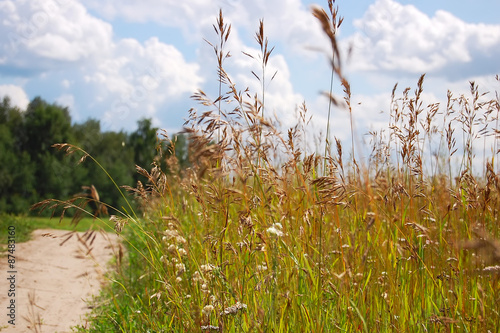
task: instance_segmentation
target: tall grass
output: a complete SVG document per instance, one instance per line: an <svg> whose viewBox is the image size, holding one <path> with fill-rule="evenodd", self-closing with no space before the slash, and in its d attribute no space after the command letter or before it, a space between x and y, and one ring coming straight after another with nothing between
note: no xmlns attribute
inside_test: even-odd
<svg viewBox="0 0 500 333"><path fill-rule="evenodd" d="M192 109L184 131L189 134L191 166L188 170L178 170L175 154L168 154L169 171L154 165L150 171L137 167L149 182L129 189L143 208L142 214L127 212L111 220L129 245L128 262L113 275L102 306L96 308L85 331L154 332L218 331L223 332L317 332L351 331L494 332L500 320L499 293L500 254L498 220L500 201L500 179L496 169L499 102L498 95L481 94L477 85L471 82L471 94L454 97L450 92L446 108L436 104L425 105L422 99L424 76L419 79L413 93L407 87L398 98L397 86L392 92L391 117L386 131L372 132L371 154L365 167L358 165L354 151L346 158L342 141L335 139L335 150L322 155L305 151L307 107L303 106L296 126L284 130L264 112L264 102L258 96L238 87L224 69L224 44L230 33L220 13L216 29L221 39L217 51L220 95L212 99L200 90L193 98L205 108L201 114ZM350 105L350 87L341 70L341 61L331 18L320 8L313 12L332 43L332 70L344 87L345 103L328 94L336 105L348 104L351 117L356 116ZM474 157L478 139L495 148L478 171ZM265 95L265 67L268 50L262 21L258 40L262 53L262 99ZM355 134L351 128L351 143L354 150Z"/></svg>

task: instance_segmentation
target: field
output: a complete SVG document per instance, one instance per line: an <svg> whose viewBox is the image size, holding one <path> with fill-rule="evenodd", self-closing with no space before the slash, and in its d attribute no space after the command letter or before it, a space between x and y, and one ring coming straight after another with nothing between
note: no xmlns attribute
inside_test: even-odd
<svg viewBox="0 0 500 333"><path fill-rule="evenodd" d="M255 37L262 52L254 59L262 61L262 73L255 74L262 83L262 91L251 93L240 91L224 69L227 51L224 47L230 32L221 13L214 27L221 38L214 45L220 78L219 95L212 99L201 91L192 96L205 110L201 113L191 112L185 131L189 136L191 167L180 171L174 154L168 154L168 170L136 168L150 181L128 189L142 206L141 213L124 206L121 216L113 216L110 220L123 235L128 247L128 262L117 270L94 312L90 328L80 329L86 332L376 332L496 332L500 316L499 296L500 250L499 239L500 178L497 173L499 97L492 92L485 95L475 83L471 83L470 94L457 96L449 93L447 106L423 103L424 75L413 88L404 89L400 97L395 86L386 132L372 133L371 147L356 147L354 131L346 152L343 141L329 139L329 123L326 127L327 136L313 152L308 150L307 107L302 105L296 126L284 129L268 115L265 103L266 64L270 54L262 21ZM344 97L338 98L329 93L332 105L344 105L344 113L354 119L356 110L351 108L349 84L343 75L335 31L339 23L334 9L328 13L316 8L314 12L332 43L332 75L342 82ZM57 146L69 153L80 154L91 164L93 158L80 148L66 144ZM475 156L478 143L492 145L483 149L493 153L479 162ZM38 205L47 207L54 202L49 200ZM358 156L367 151L371 153L364 159Z"/></svg>

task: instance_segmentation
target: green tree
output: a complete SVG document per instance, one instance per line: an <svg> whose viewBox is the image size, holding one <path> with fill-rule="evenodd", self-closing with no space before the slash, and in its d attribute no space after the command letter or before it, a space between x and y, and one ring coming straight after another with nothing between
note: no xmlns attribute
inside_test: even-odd
<svg viewBox="0 0 500 333"><path fill-rule="evenodd" d="M29 155L31 160L35 167L34 172L36 187L36 194L32 203L47 198L57 198L64 199L74 193L77 187L73 180L73 172L71 164L67 159L63 160L64 154L55 150L52 145L56 143L64 143L73 141L71 119L68 109L54 104L49 104L39 97L35 97L28 106L24 116L24 135L21 144L23 148Z"/></svg>
<svg viewBox="0 0 500 333"><path fill-rule="evenodd" d="M151 168L151 164L154 162L157 155L158 140L157 135L158 128L152 127L152 123L151 119L142 119L138 121L138 129L130 134L128 143L134 153L134 158L133 160L135 164L149 171ZM135 182L139 181L146 182L146 178L136 173L134 177Z"/></svg>
<svg viewBox="0 0 500 333"><path fill-rule="evenodd" d="M23 116L22 112L19 108L11 106L9 97L5 97L0 104L0 212L17 213L25 213L29 211L30 204L30 200L35 193L34 184L35 184L34 171L34 166L28 153L22 149L23 121Z"/></svg>
<svg viewBox="0 0 500 333"><path fill-rule="evenodd" d="M135 172L133 157L134 155L133 149L127 145L128 139L127 133L123 132L101 132L100 122L98 120L90 119L82 124L76 124L73 129L77 145L86 151L95 158L108 173L117 185L127 185L132 186L134 182L133 176ZM96 164L88 160L79 166L81 174L85 176L80 179L81 186L87 186L94 185L99 193L101 201L111 206L119 209L127 206L119 191L103 170ZM113 210L109 212L113 215Z"/></svg>

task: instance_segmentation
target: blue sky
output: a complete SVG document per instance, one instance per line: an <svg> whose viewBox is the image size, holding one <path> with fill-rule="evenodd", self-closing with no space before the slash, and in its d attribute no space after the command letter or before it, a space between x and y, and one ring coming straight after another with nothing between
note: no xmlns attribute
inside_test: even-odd
<svg viewBox="0 0 500 333"><path fill-rule="evenodd" d="M269 62L268 72L278 72L274 80L267 85L266 108L276 114L285 127L294 124L296 106L305 101L313 118L312 127L323 132L327 114L327 100L319 93L329 88L330 73L325 53L328 45L309 7L315 2L326 9L326 2L290 0L213 0L162 1L110 0L0 0L0 96L9 95L15 104L23 108L35 95L68 107L74 122L82 122L89 118L99 119L104 130L134 130L138 119L145 117L152 118L155 125L172 133L180 130L190 108L204 109L188 97L199 88L215 96L217 87L216 64L212 49L203 39L216 42L213 26L220 7L233 30L228 46L233 56L227 60L227 71L242 90L248 86L253 91L259 92L259 84L250 71L260 71L259 64L241 53L259 54L254 36L259 20L263 17L270 45L277 46ZM383 127L386 121L390 93L395 83L399 83L399 93L407 86L414 87L420 75L426 73L424 90L427 101L444 103L448 88L458 94L467 92L469 79L478 82L483 91L499 89L493 77L500 72L500 2L495 0L463 1L448 1L363 0L359 1L336 1L344 22L338 34L344 51L351 47L353 52L344 69L351 84L358 130L362 132ZM348 138L348 117L345 110L334 110L332 125L334 136Z"/></svg>

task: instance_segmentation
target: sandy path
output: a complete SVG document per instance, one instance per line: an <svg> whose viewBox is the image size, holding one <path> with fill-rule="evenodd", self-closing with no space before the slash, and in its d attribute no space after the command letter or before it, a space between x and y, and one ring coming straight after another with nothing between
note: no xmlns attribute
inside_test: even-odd
<svg viewBox="0 0 500 333"><path fill-rule="evenodd" d="M41 332L71 332L71 326L79 325L85 325L85 316L90 310L88 302L92 295L97 295L101 286L106 281L103 276L107 264L112 257L118 253L118 238L116 234L95 233L96 237L91 247L92 251L87 255L88 249L78 239L77 234L82 238L83 233L77 233L61 246L61 242L67 237L68 231L39 229L34 232L30 241L16 244L15 254L16 258L16 327L9 325L5 329L7 322L7 307L9 303L8 290L7 257L0 257L0 272L2 272L0 287L0 332L33 332L33 322L24 319L30 317L34 319L39 315L41 326ZM30 306L29 295L35 296L35 307L31 306L33 311L30 315Z"/></svg>

